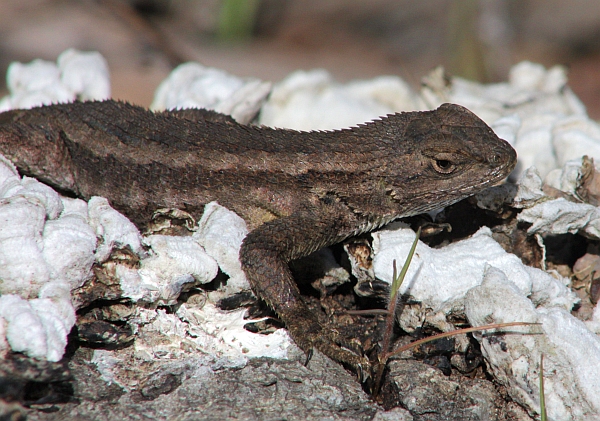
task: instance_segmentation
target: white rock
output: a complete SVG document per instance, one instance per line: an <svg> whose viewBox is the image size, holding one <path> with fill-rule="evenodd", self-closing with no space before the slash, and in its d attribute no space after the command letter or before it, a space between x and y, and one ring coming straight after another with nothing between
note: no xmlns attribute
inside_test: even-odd
<svg viewBox="0 0 600 421"><path fill-rule="evenodd" d="M509 75L509 83L516 88L524 90L537 91L553 94L559 94L567 83L566 69L561 66L554 66L546 71L543 65L526 61L524 61L511 68Z"/></svg>
<svg viewBox="0 0 600 421"><path fill-rule="evenodd" d="M97 239L94 230L78 215L68 214L55 220L47 221L44 227L42 238L43 244L42 256L47 263L50 270L50 277L67 282L70 290L80 287L92 274L92 266L95 260L95 255Z"/></svg>
<svg viewBox="0 0 600 421"><path fill-rule="evenodd" d="M373 101L377 104L388 107L393 112L403 111L424 110L426 109L424 102L418 97L408 83L396 76L380 76L372 79L351 81L345 85L346 89L354 96L361 98L365 98L368 102Z"/></svg>
<svg viewBox="0 0 600 421"><path fill-rule="evenodd" d="M243 79L229 74L222 70L203 66L198 63L185 63L173 70L167 79L162 82L157 89L150 109L157 110L191 108L206 108L230 115L240 123L248 123L258 112L270 90L271 84L255 79Z"/></svg>
<svg viewBox="0 0 600 421"><path fill-rule="evenodd" d="M517 192L513 200L513 206L519 208L528 207L545 197L542 187L543 185L542 180L536 168L532 166L528 168L525 172L523 172L517 184Z"/></svg>
<svg viewBox="0 0 600 421"><path fill-rule="evenodd" d="M16 168L12 162L6 158L0 153L0 187L2 186L10 180L20 180L20 177ZM1 193L0 197L4 197Z"/></svg>
<svg viewBox="0 0 600 421"><path fill-rule="evenodd" d="M3 186L1 191L2 195L1 197L8 198L22 197L33 203L39 203L45 210L47 219L56 219L63 210L63 205L58 193L48 186L32 178L24 176L19 183L12 183L11 187Z"/></svg>
<svg viewBox="0 0 600 421"><path fill-rule="evenodd" d="M65 209L62 200L54 190L32 178L25 177L21 179L11 166L2 161L0 167L2 181L0 188L0 290L3 336L0 342L9 344L14 352L23 352L31 357L56 361L61 360L67 341L67 336L75 321L75 311L71 302L70 290L81 285L90 276L96 241L95 233L86 223L84 218L72 211L60 217Z"/></svg>
<svg viewBox="0 0 600 421"><path fill-rule="evenodd" d="M465 312L471 324L477 326L492 323L527 322L542 323L543 334L535 334L538 330L536 326L503 328L509 332L493 340L486 339L485 334L476 335L489 366L498 380L507 387L510 395L513 399L530 410L539 412L538 378L540 355L544 353L544 373L546 408L551 419L590 419L600 412L600 387L595 380L600 376L600 340L585 327L584 323L571 316L564 308L536 308L526 295L498 269L490 268L486 271L482 284L471 289L465 296Z"/></svg>
<svg viewBox="0 0 600 421"><path fill-rule="evenodd" d="M291 74L275 86L268 100L263 107L259 119L259 123L273 127L289 128L300 130L325 130L350 127L391 113L425 108L424 103L415 95L404 81L395 77L382 77L367 81L358 81L343 85L335 83L325 70L313 70L308 72L298 71Z"/></svg>
<svg viewBox="0 0 600 421"><path fill-rule="evenodd" d="M71 301L71 292L72 288L66 283L58 281L54 281L45 284L40 290L38 298L51 300L55 304L56 313L63 321L65 326L71 327L75 324L76 318L75 310Z"/></svg>
<svg viewBox="0 0 600 421"><path fill-rule="evenodd" d="M29 177L20 178L10 167L2 163L0 169L4 179L0 186L0 222L0 280L0 294L17 294L24 298L33 298L37 296L41 288L52 280L69 283L74 288L80 286L90 275L96 240L95 234L83 219L72 216L56 219L64 210L63 201L53 189Z"/></svg>
<svg viewBox="0 0 600 421"><path fill-rule="evenodd" d="M574 317L570 313L557 309L540 309L542 316L540 320L543 324L544 333L551 343L551 348L558 353L556 360L557 370L565 378L558 378L552 382L555 386L556 394L560 393L566 409L573 415L571 419L583 419L593 417L600 413L600 386L596 380L600 374L600 339L587 329L584 323ZM554 366L546 365L548 372L552 373ZM550 414L554 414L553 408L549 405ZM553 361L552 356L548 356L549 361ZM560 419L560 414L554 418ZM581 409L576 406L581 404ZM575 396L574 393L581 393Z"/></svg>
<svg viewBox="0 0 600 421"><path fill-rule="evenodd" d="M0 316L0 359L5 359L8 354L11 350L10 345L6 338L8 323L5 319Z"/></svg>
<svg viewBox="0 0 600 421"><path fill-rule="evenodd" d="M151 256L140 261L140 268L138 272L147 291L142 300L149 302L156 302L161 305L169 305L175 303L177 298L184 288L199 284L210 282L218 274L218 266L214 259L207 255L201 246L192 237L180 237L160 235L152 235L144 238L144 243L152 248Z"/></svg>
<svg viewBox="0 0 600 421"><path fill-rule="evenodd" d="M565 162L562 168L553 170L545 177L544 182L547 186L555 188L570 195L574 195L576 188L578 185L578 180L581 175L581 171L582 159L580 158Z"/></svg>
<svg viewBox="0 0 600 421"><path fill-rule="evenodd" d="M429 104L433 109L445 102L455 103L464 106L476 114L489 125L504 116L504 104L508 101L515 100L516 92L507 83L492 85L483 85L470 81L459 78L453 78L449 89L442 93L445 95L438 97L435 103ZM437 77L445 77L442 74Z"/></svg>
<svg viewBox="0 0 600 421"><path fill-rule="evenodd" d="M7 340L10 345L12 350L16 352L23 352L34 358L45 358L47 354L46 332L43 327L42 322L31 306L29 302L16 295L10 294L0 296L0 318L3 318L7 324L6 335Z"/></svg>
<svg viewBox="0 0 600 421"><path fill-rule="evenodd" d="M0 296L0 318L4 319L6 324L6 339L14 352L22 352L31 357L51 361L59 361L64 353L67 342L67 336L75 321L75 312L71 305L69 312L70 300L65 303L64 298L40 298L27 301L16 295L9 294Z"/></svg>
<svg viewBox="0 0 600 421"><path fill-rule="evenodd" d="M192 355L204 355L209 364L218 367L243 367L247 362L249 358L236 348L226 343L221 335L223 331L232 329L231 323L226 322L230 320L238 320L245 310L225 313L208 304L204 306L207 310L194 307L191 311L186 304L182 304L176 314L168 314L163 309L153 310L140 310L138 336L134 344L135 356L149 362L158 359L181 360ZM225 330L223 325L228 326Z"/></svg>
<svg viewBox="0 0 600 421"><path fill-rule="evenodd" d="M110 98L111 95L109 71L107 62L101 54L97 52L83 52L73 49L69 49L60 54L57 60L61 83L81 100L100 100Z"/></svg>
<svg viewBox="0 0 600 421"><path fill-rule="evenodd" d="M115 272L115 276L119 281L122 292L122 296L130 299L134 302L142 301L150 303L154 302L160 291L156 285L149 285L144 282L138 270L125 265L116 265Z"/></svg>
<svg viewBox="0 0 600 421"><path fill-rule="evenodd" d="M203 345L203 351L236 360L260 357L277 358L287 358L288 350L293 344L286 330L280 329L269 335L255 335L243 328L250 321L244 318L246 310L242 309L234 311L222 311L208 301L202 308L194 307L183 304L177 312L178 317L189 323L187 328L189 335L195 338L195 343Z"/></svg>
<svg viewBox="0 0 600 421"><path fill-rule="evenodd" d="M40 299L34 299L29 301L32 309L35 313L41 323L45 333L46 348L45 359L49 361L58 361L63 357L67 342L67 337L75 321L75 311L71 305L72 315L68 320L63 317L64 311L70 303L60 303L64 305L58 305L51 299L42 298ZM22 339L23 333L15 331L15 335L19 335ZM10 333L6 338L11 341ZM68 323L69 319L73 319L73 323ZM29 352L26 349L25 353Z"/></svg>
<svg viewBox="0 0 600 421"><path fill-rule="evenodd" d="M10 198L0 201L0 294L18 294L25 298L32 298L37 296L40 287L50 279L50 270L42 255L42 234L46 212L45 208L38 203L34 203L20 196Z"/></svg>
<svg viewBox="0 0 600 421"><path fill-rule="evenodd" d="M570 202L563 198L560 198L540 203L531 208L525 210L518 215L518 220L532 224L528 230L528 234L561 234L582 232L595 239L600 238L600 209L594 206L587 204Z"/></svg>
<svg viewBox="0 0 600 421"><path fill-rule="evenodd" d="M104 380L108 385L117 384L126 391L130 390L129 386L118 381L114 374L115 372L115 367L122 364L122 359L116 357L114 352L110 350L96 349L94 351L90 362L94 364L102 380Z"/></svg>
<svg viewBox="0 0 600 421"><path fill-rule="evenodd" d="M9 108L32 108L36 106L45 105L53 103L72 101L74 98L72 93L60 83L60 72L54 63L40 60L35 60L29 64L13 63L9 66L7 73L7 86L11 95L5 99L9 105Z"/></svg>
<svg viewBox="0 0 600 421"><path fill-rule="evenodd" d="M78 98L85 100L92 99L104 99L110 97L110 85L107 64L103 57L98 52L80 52L70 48L58 57L58 65L51 62L40 60L35 60L27 64L15 62L10 64L7 73L7 86L10 94L0 101L0 111L17 108L25 109L47 104L71 102Z"/></svg>
<svg viewBox="0 0 600 421"><path fill-rule="evenodd" d="M198 229L193 236L204 248L207 254L215 259L222 271L230 277L225 287L227 294L231 294L250 289L249 284L241 268L239 257L239 250L243 240L248 233L248 229L244 220L236 214L221 206L216 202L211 202L205 206L204 212L198 224Z"/></svg>
<svg viewBox="0 0 600 421"><path fill-rule="evenodd" d="M60 85L60 71L53 62L37 59L27 64L16 62L11 63L7 70L7 87L9 91L15 94L28 91L42 91L49 87Z"/></svg>
<svg viewBox="0 0 600 421"><path fill-rule="evenodd" d="M518 136L515 145L517 149L519 159L523 168L528 168L535 165L542 177L559 165L557 161L552 142L552 126L563 117L562 116L549 113L532 115L526 119L519 129Z"/></svg>
<svg viewBox="0 0 600 421"><path fill-rule="evenodd" d="M142 238L137 228L128 218L111 207L107 199L95 196L88 201L88 212L89 222L91 226L95 231L97 236L102 237L103 241L98 246L96 253L96 260L101 263L108 258L113 248L129 247L135 253L140 253L142 249Z"/></svg>
<svg viewBox="0 0 600 421"><path fill-rule="evenodd" d="M242 124L247 124L253 121L258 114L262 105L266 99L271 89L271 83L258 80L248 80L243 86L232 93L232 95L224 99L214 106L214 110L223 114L230 115L238 122Z"/></svg>
<svg viewBox="0 0 600 421"><path fill-rule="evenodd" d="M600 125L587 117L578 115L566 118L555 124L552 132L553 138L553 147L555 148L559 166L563 166L567 161L579 159L584 155L594 158L600 162Z"/></svg>
<svg viewBox="0 0 600 421"><path fill-rule="evenodd" d="M502 248L492 237L489 228L483 227L471 237L439 249L432 249L420 242L419 243L403 284L400 289L401 294L409 294L417 300L423 303L423 308L428 308L435 312L442 308L454 308L461 303L466 292L471 288L481 283L487 265L500 268L525 296L533 295L546 304L564 306L570 309L577 300L572 292L560 281L540 270L524 266L517 256L505 252ZM378 279L391 283L393 271L393 259L397 260L399 267L403 263L414 239L414 231L392 223L392 226L372 234L374 255L373 264L375 275Z"/></svg>
<svg viewBox="0 0 600 421"><path fill-rule="evenodd" d="M600 335L600 306L598 304L594 307L592 319L585 322L586 325L589 330L597 334L598 335Z"/></svg>
<svg viewBox="0 0 600 421"><path fill-rule="evenodd" d="M61 200L63 205L63 212L61 213L61 217L69 216L73 215L79 217L86 222L88 222L88 203L81 199L77 199L61 196Z"/></svg>

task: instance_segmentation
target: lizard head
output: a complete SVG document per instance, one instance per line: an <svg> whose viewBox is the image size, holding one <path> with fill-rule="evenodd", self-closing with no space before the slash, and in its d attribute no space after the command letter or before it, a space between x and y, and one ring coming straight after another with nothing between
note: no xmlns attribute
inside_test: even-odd
<svg viewBox="0 0 600 421"><path fill-rule="evenodd" d="M395 125L397 132L387 131L395 138L399 153L393 161L400 166L397 170L391 170L392 178L386 178L387 193L404 208L403 202L410 202L402 216L420 213L449 205L498 183L510 174L516 165L517 157L515 151L508 142L497 137L493 130L474 114L462 106L451 104L444 104L432 111L397 114L397 116L404 119L404 124ZM389 116L390 120L396 116Z"/></svg>

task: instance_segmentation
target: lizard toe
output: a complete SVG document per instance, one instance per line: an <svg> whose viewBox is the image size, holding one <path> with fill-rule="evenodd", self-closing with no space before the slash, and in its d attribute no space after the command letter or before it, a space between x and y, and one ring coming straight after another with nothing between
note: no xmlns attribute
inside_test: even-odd
<svg viewBox="0 0 600 421"><path fill-rule="evenodd" d="M350 368L358 375L360 379L369 377L371 369L371 365L368 359L364 357L359 347L351 345L351 342L341 339L339 333L331 329L323 328L322 332L313 340L313 346L330 358L341 363Z"/></svg>

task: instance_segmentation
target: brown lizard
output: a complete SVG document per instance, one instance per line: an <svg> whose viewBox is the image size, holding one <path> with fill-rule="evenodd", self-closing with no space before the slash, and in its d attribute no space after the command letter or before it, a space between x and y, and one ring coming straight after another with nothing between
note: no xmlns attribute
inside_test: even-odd
<svg viewBox="0 0 600 421"><path fill-rule="evenodd" d="M498 137L482 120L461 106L446 103L433 111L399 113L345 130L305 132L239 124L227 116L204 110L153 112L125 103L110 100L38 107L30 110L13 110L0 114L0 151L16 165L22 174L33 176L63 191L71 192L86 199L96 195L107 197L112 205L143 227L157 208L179 208L196 215L201 214L205 204L214 200L242 216L251 230L239 251L242 267L255 293L269 304L284 322L298 345L310 354L313 347L361 372L369 367L368 360L345 347L343 338L307 309L288 267L288 262L357 234L370 231L396 219L447 206L499 182L509 174L516 164L516 153L508 143Z"/></svg>

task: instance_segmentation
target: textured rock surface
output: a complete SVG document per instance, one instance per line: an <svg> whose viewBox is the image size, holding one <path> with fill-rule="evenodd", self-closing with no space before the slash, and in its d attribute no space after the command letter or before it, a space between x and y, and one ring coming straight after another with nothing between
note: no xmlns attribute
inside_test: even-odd
<svg viewBox="0 0 600 421"><path fill-rule="evenodd" d="M390 374L390 383L388 384L385 405L390 407L401 406L407 408L413 416L414 421L473 420L499 420L524 421L530 419L522 409L513 403L507 404L504 399L491 383L481 379L457 379L443 375L440 371L417 361L394 361L389 364Z"/></svg>
<svg viewBox="0 0 600 421"><path fill-rule="evenodd" d="M207 365L201 358L175 361L167 361L149 365L119 365L117 372L121 384L107 382L90 360L91 350L80 350L75 355L70 364L74 385L74 402L50 406L39 405L28 413L28 420L96 421L145 419L160 420L216 420L233 419L256 420L276 419L297 420L371 420L379 407L372 403L353 377L336 364L320 355L315 355L308 368L296 361L257 359L241 369L221 369Z"/></svg>

